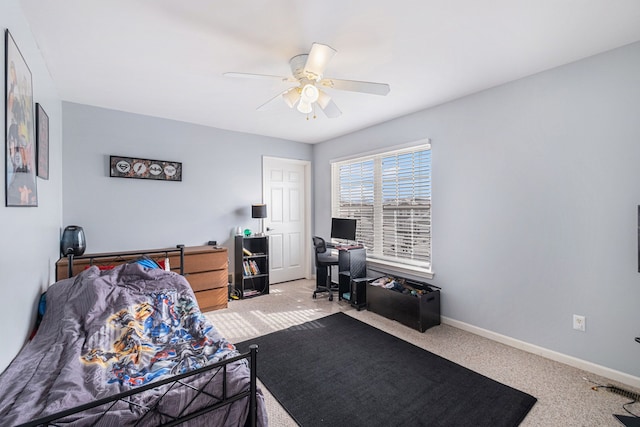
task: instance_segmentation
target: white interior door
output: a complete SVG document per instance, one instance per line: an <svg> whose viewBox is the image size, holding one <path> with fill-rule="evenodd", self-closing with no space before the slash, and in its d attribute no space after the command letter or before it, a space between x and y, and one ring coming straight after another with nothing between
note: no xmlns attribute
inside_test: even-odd
<svg viewBox="0 0 640 427"><path fill-rule="evenodd" d="M309 162L277 158L263 157L263 199L267 206L268 217L264 219L264 224L269 240L270 283L276 283L303 278L309 276L309 236L307 215L308 209L308 198L307 191L309 170L310 166Z"/></svg>

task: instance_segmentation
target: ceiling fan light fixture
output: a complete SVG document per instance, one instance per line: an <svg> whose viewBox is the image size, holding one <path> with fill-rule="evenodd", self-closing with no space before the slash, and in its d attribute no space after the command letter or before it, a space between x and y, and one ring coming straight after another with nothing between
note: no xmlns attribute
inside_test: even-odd
<svg viewBox="0 0 640 427"><path fill-rule="evenodd" d="M297 110L304 114L308 114L312 112L312 108L311 103L306 103L302 98L298 104L297 109Z"/></svg>
<svg viewBox="0 0 640 427"><path fill-rule="evenodd" d="M317 101L319 96L319 90L314 85L310 84L306 84L302 89L301 94L301 102L304 102L310 104Z"/></svg>
<svg viewBox="0 0 640 427"><path fill-rule="evenodd" d="M282 97L284 101L289 108L293 108L293 107L300 98L300 89L296 87L291 89L283 94Z"/></svg>

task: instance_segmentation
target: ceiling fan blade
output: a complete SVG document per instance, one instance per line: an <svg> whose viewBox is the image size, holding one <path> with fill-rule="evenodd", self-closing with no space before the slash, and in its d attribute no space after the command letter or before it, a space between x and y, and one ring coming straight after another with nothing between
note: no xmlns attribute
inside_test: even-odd
<svg viewBox="0 0 640 427"><path fill-rule="evenodd" d="M325 69L332 58L337 52L337 51L330 47L330 46L318 43L313 43L305 64L304 73L308 76L310 80L319 80L321 79Z"/></svg>
<svg viewBox="0 0 640 427"><path fill-rule="evenodd" d="M280 99L292 89L287 90L279 93L275 96L257 108L257 111L263 111L267 110L271 107L280 102Z"/></svg>
<svg viewBox="0 0 640 427"><path fill-rule="evenodd" d="M322 91L319 91L319 95L318 98L317 103L324 113L328 118L335 118L339 117L342 113L341 111L333 101L329 95Z"/></svg>
<svg viewBox="0 0 640 427"><path fill-rule="evenodd" d="M349 91L366 93L385 96L389 93L390 87L388 84L382 83L359 81L335 79L331 78L325 78L320 81L319 85L330 88Z"/></svg>
<svg viewBox="0 0 640 427"><path fill-rule="evenodd" d="M333 101L330 101L325 108L321 108L326 116L329 118L336 118L340 116L341 116L342 112L341 111Z"/></svg>
<svg viewBox="0 0 640 427"><path fill-rule="evenodd" d="M298 81L292 77L279 76L273 75L257 74L247 73L231 72L227 72L222 74L227 77L247 78L254 79L271 79L271 80L275 79L279 80L283 82L292 82L296 83Z"/></svg>

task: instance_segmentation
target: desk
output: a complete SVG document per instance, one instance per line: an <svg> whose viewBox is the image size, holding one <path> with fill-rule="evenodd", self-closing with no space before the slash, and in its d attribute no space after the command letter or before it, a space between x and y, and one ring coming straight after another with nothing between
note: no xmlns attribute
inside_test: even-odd
<svg viewBox="0 0 640 427"><path fill-rule="evenodd" d="M349 294L349 302L364 305L364 295L356 295L356 289L352 289L352 280L366 277L366 249L362 246L337 246L339 263L338 266L338 276L339 300L343 299L343 294Z"/></svg>
<svg viewBox="0 0 640 427"><path fill-rule="evenodd" d="M366 249L362 246L341 245L329 246L327 244L327 248L338 252L338 282L333 282L331 277L327 278L330 270L326 267L318 267L316 271L316 288L324 287L328 280L331 280L331 287L335 290L334 286L338 284L339 299L342 299L342 294L350 292L351 283L352 279L361 278L366 277Z"/></svg>

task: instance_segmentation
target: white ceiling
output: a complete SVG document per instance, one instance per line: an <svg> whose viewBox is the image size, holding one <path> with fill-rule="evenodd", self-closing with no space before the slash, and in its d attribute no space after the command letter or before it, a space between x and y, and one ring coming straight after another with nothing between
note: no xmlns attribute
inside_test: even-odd
<svg viewBox="0 0 640 427"><path fill-rule="evenodd" d="M373 0L359 1L329 0L316 1L276 0L223 1L213 0L21 0L21 5L63 100L205 125L219 128L310 143L323 141L497 85L640 40L640 0ZM328 44L338 51L326 70L325 77L390 83L391 91L386 97L327 89L343 113L340 118L328 119L320 111L316 119L306 120L306 116L281 104L263 113L255 108L292 84L268 80L246 80L222 76L229 71L290 76L288 61L292 56L308 52L313 42Z"/></svg>

